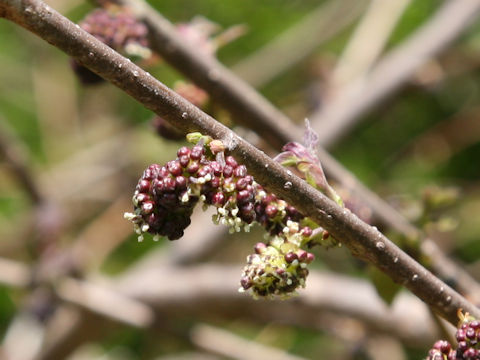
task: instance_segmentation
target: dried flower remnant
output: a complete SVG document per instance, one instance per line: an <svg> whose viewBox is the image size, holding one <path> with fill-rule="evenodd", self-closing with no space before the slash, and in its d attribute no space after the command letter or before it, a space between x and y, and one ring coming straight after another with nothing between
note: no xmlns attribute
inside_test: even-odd
<svg viewBox="0 0 480 360"><path fill-rule="evenodd" d="M318 136L310 125L309 121L306 118L305 122L306 128L304 136L304 145L296 142L291 142L282 147L282 152L275 157L275 160L293 171L296 175L305 180L311 185L323 193L341 206L343 206L343 202L341 198L328 183L321 164L316 154L318 143Z"/></svg>
<svg viewBox="0 0 480 360"><path fill-rule="evenodd" d="M342 199L328 182L319 159L316 154L318 145L318 136L306 118L305 123L306 129L304 135L304 145L296 142L291 142L282 147L282 152L275 157L275 160L288 168L299 177L305 180L313 187L317 189L339 205L344 207L344 203ZM326 231L320 228L316 228L315 234L320 236L315 236L315 239L320 239L323 245L335 246L339 246L340 242L335 239ZM312 240L311 244L316 243Z"/></svg>
<svg viewBox="0 0 480 360"><path fill-rule="evenodd" d="M178 33L188 42L195 46L200 52L206 56L214 56L217 50L221 47L233 41L246 33L246 27L242 25L236 25L221 31L221 27L217 24L201 16L197 16L187 23L180 23L176 25Z"/></svg>

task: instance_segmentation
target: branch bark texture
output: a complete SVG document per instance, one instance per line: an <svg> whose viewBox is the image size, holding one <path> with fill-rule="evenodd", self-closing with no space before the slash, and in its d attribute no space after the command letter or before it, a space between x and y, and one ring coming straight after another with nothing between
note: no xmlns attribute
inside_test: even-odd
<svg viewBox="0 0 480 360"><path fill-rule="evenodd" d="M178 95L146 72L105 45L58 13L40 0L0 0L0 15L5 17L24 27L65 52L130 95L145 106L185 132L198 131L223 141L232 155L245 164L258 182L287 201L321 225L350 249L354 256L370 262L386 273L396 282L404 285L425 302L437 313L455 325L457 321L457 310L462 309L480 319L480 311L460 295L407 255L376 229L366 224L347 210L340 207L247 142Z"/></svg>

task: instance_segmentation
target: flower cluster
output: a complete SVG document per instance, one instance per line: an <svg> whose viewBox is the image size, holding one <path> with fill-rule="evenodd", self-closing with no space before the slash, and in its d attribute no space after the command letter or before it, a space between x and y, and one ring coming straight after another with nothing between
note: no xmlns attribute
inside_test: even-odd
<svg viewBox="0 0 480 360"><path fill-rule="evenodd" d="M456 339L458 343L457 349L453 349L452 345L448 341L442 340L437 341L430 350L426 359L429 360L457 360L461 359L470 360L480 360L480 321L477 320L471 317L468 313L464 315L459 312L460 322L459 328L456 333Z"/></svg>
<svg viewBox="0 0 480 360"><path fill-rule="evenodd" d="M184 230L190 223L190 217L194 207L200 199L206 206L214 206L217 210L213 218L214 223L228 226L231 232L248 231L255 222L267 230L268 242L256 244L254 254L248 256L241 280L241 291L250 290L255 297L276 295L285 296L304 286L308 271L305 267L314 259L314 255L301 248L325 241L323 230L287 202L268 192L249 175L245 166L239 163L231 156L226 156L224 143L196 133L188 136L191 141L197 144L191 148L183 147L178 150L176 159L169 162L163 166L156 164L149 166L144 172L137 185L133 199L134 209L133 213L126 213L125 217L132 221L141 242L144 233L151 233L156 241L161 235L173 240L180 238Z"/></svg>
<svg viewBox="0 0 480 360"><path fill-rule="evenodd" d="M127 56L135 58L146 59L152 55L148 42L148 28L141 22L137 21L133 14L127 8L109 4L104 8L98 8L89 13L79 24L80 27L113 49ZM86 68L73 59L71 63L73 69L81 81L85 84L96 84L104 80Z"/></svg>
<svg viewBox="0 0 480 360"><path fill-rule="evenodd" d="M289 237L284 238L276 236L270 240L268 245L260 242L255 245L255 253L247 256L247 264L244 268L240 283L240 292L251 290L254 298L263 297L272 297L275 295L282 297L287 297L299 287L304 287L306 278L308 274L307 264L311 263L314 259L314 255L300 248L300 246L294 239L290 240Z"/></svg>

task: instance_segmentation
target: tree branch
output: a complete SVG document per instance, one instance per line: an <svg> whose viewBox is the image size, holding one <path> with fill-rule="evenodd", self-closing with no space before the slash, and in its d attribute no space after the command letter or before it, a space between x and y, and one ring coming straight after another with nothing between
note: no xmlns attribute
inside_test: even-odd
<svg viewBox="0 0 480 360"><path fill-rule="evenodd" d="M389 240L376 229L364 223L349 211L340 207L247 142L175 93L150 75L84 31L39 0L0 0L0 14L31 31L76 59L93 71L111 82L148 108L164 118L173 125L186 132L200 131L224 142L228 150L247 166L258 182L287 201L321 225L350 249L353 255L370 262L386 273L395 281L404 285L425 302L437 313L453 324L457 322L457 310L462 309L480 319L480 311L460 295L411 258ZM211 79L215 84L216 74L210 74ZM197 73L204 70L196 68Z"/></svg>
<svg viewBox="0 0 480 360"><path fill-rule="evenodd" d="M168 21L142 0L116 0L120 3L134 9L138 17L145 20L154 36L155 49L164 56L169 63L175 68L198 83L212 95L214 99L232 112L238 123L252 128L265 139L269 139L269 144L277 149L281 148L286 142L299 140L301 130L292 128L292 121L278 111L274 109L268 101L222 65L215 58L204 59L191 45L187 44L178 37L174 28ZM376 218L380 223L388 225L408 238L414 238L423 239L421 249L432 261L432 268L445 279L450 279L454 276L458 287L464 293L469 294L473 301L480 301L480 285L466 272L445 256L434 242L413 225L401 214L364 185L353 175L322 148L318 148L318 153L321 163L328 175L353 192L372 209ZM209 74L216 74L214 83L209 79ZM405 51L410 51L411 47L405 45ZM322 135L329 134L322 129ZM345 102L341 107L348 108ZM417 41L413 38L409 43Z"/></svg>

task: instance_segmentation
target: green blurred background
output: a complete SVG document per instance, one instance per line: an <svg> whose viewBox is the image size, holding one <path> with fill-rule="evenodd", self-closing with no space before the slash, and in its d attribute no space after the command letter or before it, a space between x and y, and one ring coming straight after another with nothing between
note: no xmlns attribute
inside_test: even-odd
<svg viewBox="0 0 480 360"><path fill-rule="evenodd" d="M83 241L94 255L81 265L81 273L97 276L119 276L147 254L171 246L168 241L136 243L128 222L122 218L123 211L130 211L128 202L141 171L152 162L162 163L173 158L180 143L165 140L155 134L150 123L153 114L108 83L86 88L74 77L67 56L26 31L4 20L0 20L0 121L2 134L23 158L33 180L56 207L55 219L37 214L48 210L35 204L19 182L10 164L0 156L0 256L29 265L35 273L39 259L53 264L59 252ZM480 275L480 220L480 165L480 23L476 23L438 57L419 69L398 93L381 104L332 148L332 154L362 181L439 241L441 247L475 276ZM239 336L310 359L374 359L369 346L369 331L361 341L340 333L332 319L320 330L273 321L256 323L239 315L219 318L212 310L208 317L187 316L169 320L161 330L136 329L131 326L113 326L85 345L72 358L135 359L163 358L199 351L187 335L200 320L224 328ZM304 18L324 2L320 1L273 0L213 1L162 0L149 2L173 23L187 22L197 15L204 16L225 29L238 24L247 25L247 33L218 50L218 59L227 66L234 66ZM357 25L358 19L318 46L314 52L257 90L300 124L322 102L323 88ZM431 18L443 2L431 0L414 0L409 3L385 45L384 54L404 41ZM31 308L30 300L36 285L20 288L0 284L0 333L5 336L20 313ZM252 235L227 236L202 262L240 265L261 233L258 229ZM328 251L317 250L315 268L337 272L358 278L370 278L371 273L342 248ZM80 21L94 7L93 3L79 0L50 0L49 4L74 22ZM400 341L390 348L393 358L421 359L429 347ZM164 62L149 67L149 72L169 86L173 86L182 76ZM57 222L54 245L39 231L38 222ZM427 195L446 193L449 200L439 206L426 209ZM220 107L210 108L213 115L229 123L230 119ZM395 234L383 229L395 239Z"/></svg>

